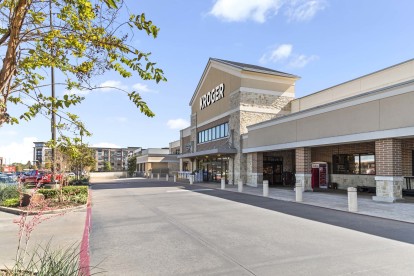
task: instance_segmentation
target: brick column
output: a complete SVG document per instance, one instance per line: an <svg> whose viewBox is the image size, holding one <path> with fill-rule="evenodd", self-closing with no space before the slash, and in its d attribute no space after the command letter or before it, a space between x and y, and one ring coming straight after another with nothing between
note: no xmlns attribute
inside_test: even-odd
<svg viewBox="0 0 414 276"><path fill-rule="evenodd" d="M248 153L247 156L247 185L255 187L259 186L258 185L263 183L263 153L259 152L255 153Z"/></svg>
<svg viewBox="0 0 414 276"><path fill-rule="evenodd" d="M401 140L395 139L383 139L375 141L376 178L375 176L376 184L376 195L372 199L376 201L393 202L402 198L403 175L402 172L402 145Z"/></svg>
<svg viewBox="0 0 414 276"><path fill-rule="evenodd" d="M300 148L296 148L295 150L296 162L296 173L295 175L297 184L301 184L305 191L310 191L312 190L311 183L311 148L307 148L304 147Z"/></svg>

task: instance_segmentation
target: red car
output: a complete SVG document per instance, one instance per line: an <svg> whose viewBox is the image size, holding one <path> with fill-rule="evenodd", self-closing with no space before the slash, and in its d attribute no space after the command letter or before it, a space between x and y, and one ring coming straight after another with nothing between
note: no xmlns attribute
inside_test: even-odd
<svg viewBox="0 0 414 276"><path fill-rule="evenodd" d="M41 186L45 184L51 183L52 175L53 174L49 171L33 170L22 174L24 175L20 177L20 182L30 184L36 184L37 186ZM57 181L61 180L61 174L56 174L55 178L56 178Z"/></svg>

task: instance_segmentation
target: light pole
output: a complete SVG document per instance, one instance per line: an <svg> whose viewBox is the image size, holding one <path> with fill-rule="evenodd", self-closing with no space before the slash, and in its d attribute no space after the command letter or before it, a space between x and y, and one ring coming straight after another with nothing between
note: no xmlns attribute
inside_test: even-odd
<svg viewBox="0 0 414 276"><path fill-rule="evenodd" d="M51 129L51 133L53 144L51 151L52 157L52 177L51 182L55 184L56 163L56 154L55 150L56 142L56 131L55 120L56 122L55 106L54 101L55 103L55 84L54 71L54 67L55 66L51 65L51 88L52 104L51 108L52 108ZM53 31L52 16L52 2L53 1L49 0L49 13L50 25L50 29L51 33ZM52 58L54 54L53 50L53 47L51 47L51 52Z"/></svg>

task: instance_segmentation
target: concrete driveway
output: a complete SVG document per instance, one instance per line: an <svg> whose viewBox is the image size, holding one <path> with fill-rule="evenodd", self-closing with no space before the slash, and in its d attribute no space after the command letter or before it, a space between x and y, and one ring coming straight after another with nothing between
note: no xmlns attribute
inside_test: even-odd
<svg viewBox="0 0 414 276"><path fill-rule="evenodd" d="M374 221L378 226L385 225L377 235L364 233L364 229L369 227L361 216L320 208L318 215L334 218L337 223L346 221L361 230L357 231L308 219L268 208L255 206L249 202L259 201L258 197L244 194L242 199L232 199L230 192L213 190L199 187L147 180L120 180L115 183L93 184L92 230L90 239L91 263L105 270L105 275L349 275L411 275L414 270L414 246L408 238L403 242L381 237L381 231L386 232L388 223L394 224L398 222L383 220ZM282 205L287 209L318 207L289 203L294 205ZM407 235L413 224L406 224L400 235ZM275 199L260 199L271 200L275 203L281 203ZM303 209L305 214L311 209Z"/></svg>

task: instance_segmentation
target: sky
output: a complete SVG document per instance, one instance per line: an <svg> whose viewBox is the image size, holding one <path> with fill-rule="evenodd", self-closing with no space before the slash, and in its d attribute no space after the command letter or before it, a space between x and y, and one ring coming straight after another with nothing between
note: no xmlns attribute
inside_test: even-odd
<svg viewBox="0 0 414 276"><path fill-rule="evenodd" d="M179 139L179 130L189 126L190 112L189 102L210 57L258 65L300 76L296 84L296 97L301 97L392 65L414 58L414 19L412 15L414 0L346 0L205 0L201 1L185 0L125 0L129 10L138 13L145 12L147 19L151 19L161 30L155 40L142 33L136 33L129 42L140 50L152 53L151 58L163 70L168 81L163 83L142 80L137 76L125 79L112 72L94 78L95 83L135 90L139 92L155 114L155 118L149 118L139 112L124 94L110 89L99 90L87 94L82 104L70 111L79 115L93 136L83 140L91 145L119 147L136 146L146 148L167 147L168 143ZM50 139L50 124L47 119L40 116L30 121L11 126L7 125L0 128L0 154L7 163L33 160L33 141L46 141ZM58 88L58 96L66 92ZM13 113L15 107L9 105L9 111Z"/></svg>

